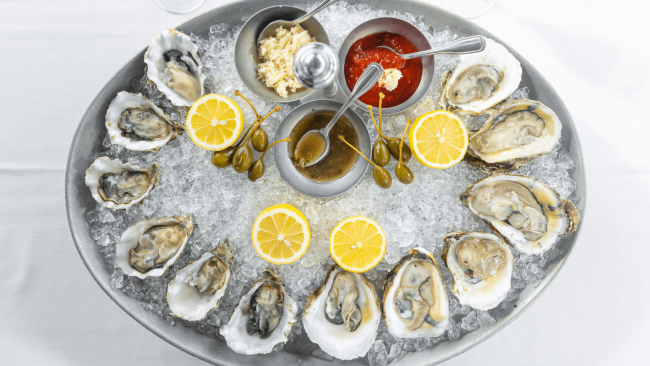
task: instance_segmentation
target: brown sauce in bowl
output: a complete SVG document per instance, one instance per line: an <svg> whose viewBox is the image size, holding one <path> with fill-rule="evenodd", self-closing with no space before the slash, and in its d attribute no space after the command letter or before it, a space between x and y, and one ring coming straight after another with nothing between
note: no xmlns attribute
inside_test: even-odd
<svg viewBox="0 0 650 366"><path fill-rule="evenodd" d="M338 120L329 133L330 144L330 150L327 156L319 163L309 167L302 167L296 163L295 154L296 146L298 142L307 132L324 128L335 114L335 111L315 111L299 121L290 133L289 155L297 171L308 179L318 182L330 182L342 177L350 171L354 165L358 157L357 153L338 138L340 134L357 149L359 145L359 140L355 129L351 122L343 116ZM313 146L314 150L320 148L320 146ZM314 144L320 142L315 139Z"/></svg>

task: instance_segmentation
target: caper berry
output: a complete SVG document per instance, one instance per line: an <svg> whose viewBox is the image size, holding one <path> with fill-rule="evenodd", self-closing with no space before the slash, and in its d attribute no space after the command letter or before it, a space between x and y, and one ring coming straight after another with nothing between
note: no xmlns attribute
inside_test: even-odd
<svg viewBox="0 0 650 366"><path fill-rule="evenodd" d="M248 179L254 182L260 178L261 178L265 171L265 166L263 162L263 159L268 150L274 145L280 142L289 142L291 138L287 138L279 140L274 142L268 146L266 148L262 153L259 159L253 163L248 172Z"/></svg>
<svg viewBox="0 0 650 366"><path fill-rule="evenodd" d="M399 151L400 139L396 137L388 137L386 139L387 145L391 155L397 160L399 160ZM402 152L402 161L407 162L412 158L412 153L407 143L405 141Z"/></svg>
<svg viewBox="0 0 650 366"><path fill-rule="evenodd" d="M233 154L236 148L235 146L231 146L227 148L220 151L215 151L211 159L212 164L219 168L224 168L229 166L232 162Z"/></svg>
<svg viewBox="0 0 650 366"><path fill-rule="evenodd" d="M392 179L389 172L384 168L375 163L369 159L361 152L345 140L344 136L340 135L337 137L346 144L356 152L373 166L373 177L377 185L382 188L387 189L392 185Z"/></svg>
<svg viewBox="0 0 650 366"><path fill-rule="evenodd" d="M378 165L374 165L373 170L373 177L377 185L382 188L387 189L391 187L392 183L392 178L389 172L384 168Z"/></svg>
<svg viewBox="0 0 650 366"><path fill-rule="evenodd" d="M251 139L251 143L254 149L259 152L262 152L267 148L268 144L268 136L264 129L258 128L253 133Z"/></svg>
<svg viewBox="0 0 650 366"><path fill-rule="evenodd" d="M397 155L399 156L398 162L395 168L395 172L396 176L401 183L406 184L410 184L414 181L414 176L411 170L406 165L403 161L404 159L404 148L409 147L405 144L405 140L407 132L411 123L411 119L407 119L407 123L404 130L402 137L400 141L399 148ZM410 154L410 148L409 150L409 156Z"/></svg>
<svg viewBox="0 0 650 366"><path fill-rule="evenodd" d="M262 160L256 160L248 171L248 179L253 182L257 180L264 174L265 170L265 166Z"/></svg>
<svg viewBox="0 0 650 366"><path fill-rule="evenodd" d="M233 167L238 173L242 173L247 171L251 166L253 162L253 155L252 151L248 145L245 144L236 149L232 159L232 163Z"/></svg>
<svg viewBox="0 0 650 366"><path fill-rule="evenodd" d="M406 164L401 162L397 164L395 168L395 172L396 176L401 183L406 184L410 184L414 181L414 176L411 170L405 165Z"/></svg>
<svg viewBox="0 0 650 366"><path fill-rule="evenodd" d="M372 159L377 165L384 166L388 164L390 160L390 153L387 146L381 138L378 138L373 148Z"/></svg>

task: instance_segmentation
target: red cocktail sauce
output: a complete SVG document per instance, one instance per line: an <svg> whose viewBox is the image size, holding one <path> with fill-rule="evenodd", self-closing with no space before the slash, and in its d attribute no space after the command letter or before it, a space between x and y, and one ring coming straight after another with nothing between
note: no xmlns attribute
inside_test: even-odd
<svg viewBox="0 0 650 366"><path fill-rule="evenodd" d="M405 37L394 33L382 32L369 35L356 41L350 48L346 57L344 68L344 74L348 88L352 90L358 79L368 65L374 62L379 63L384 69L393 68L399 69L402 74L396 89L390 91L376 84L367 92L358 99L362 102L377 107L379 102L379 92L383 93L385 97L382 102L382 107L391 107L399 105L409 99L416 91L421 80L423 68L421 58L405 60L389 50L376 47L383 45L390 47L402 54L417 52L416 46Z"/></svg>

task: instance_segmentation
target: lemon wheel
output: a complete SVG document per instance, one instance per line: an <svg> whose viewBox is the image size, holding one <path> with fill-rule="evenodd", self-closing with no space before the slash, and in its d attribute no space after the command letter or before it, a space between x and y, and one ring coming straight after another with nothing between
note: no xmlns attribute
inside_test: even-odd
<svg viewBox="0 0 650 366"><path fill-rule="evenodd" d="M330 235L330 253L333 259L345 270L358 273L367 271L376 266L383 257L386 250L386 238L382 229L378 223L371 219L361 216L353 216L345 219L338 223Z"/></svg>
<svg viewBox="0 0 650 366"><path fill-rule="evenodd" d="M428 167L439 169L446 169L460 162L464 157L469 144L468 133L466 128L462 120L454 114L443 110L436 110L422 115L417 118L412 127L409 134L409 142L413 154L419 162Z"/></svg>
<svg viewBox="0 0 650 366"><path fill-rule="evenodd" d="M252 233L252 240L258 255L267 261L276 264L288 264L293 262L300 258L306 251L309 245L311 237L309 224L306 217L296 208L287 204L279 204L266 209L259 214L253 226Z"/></svg>
<svg viewBox="0 0 650 366"><path fill-rule="evenodd" d="M243 127L243 116L240 108L232 99L218 94L208 94L197 100L191 107L187 115L186 122L186 129L193 142L200 147L208 150L217 151L222 150L234 144L241 134Z"/></svg>

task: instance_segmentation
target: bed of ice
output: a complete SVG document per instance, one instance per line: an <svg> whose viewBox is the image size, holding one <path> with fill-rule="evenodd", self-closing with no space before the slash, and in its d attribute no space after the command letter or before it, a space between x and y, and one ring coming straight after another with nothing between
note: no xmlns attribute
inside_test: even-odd
<svg viewBox="0 0 650 366"><path fill-rule="evenodd" d="M374 283L381 299L383 280L388 270L413 247L422 246L435 254L448 289L452 321L444 336L429 339L399 340L390 335L382 322L375 342L365 359L372 365L384 365L396 359L404 352L415 352L430 348L443 341L456 341L466 333L495 322L497 308L487 312L460 305L449 289L452 283L450 275L439 256L443 244L442 235L454 231L490 230L461 204L459 197L466 187L487 175L463 162L447 170L429 169L412 160L409 164L416 178L412 185L402 185L395 178L391 188L383 191L374 184L370 169L357 187L332 199L314 199L296 192L282 181L275 167L272 154L266 154L266 174L255 183L249 182L245 174L237 174L232 168L218 169L210 164L211 153L195 146L187 135L183 134L156 153L131 152L111 143L107 134L103 141L104 150L92 158L107 156L143 166L156 162L162 167L162 180L141 206L134 207L130 212L114 211L98 206L85 214L91 226L90 234L104 255L107 271L112 273L111 286L141 301L142 306L174 325L179 319L172 317L165 300L167 283L174 278L176 271L216 246L221 238L228 237L235 253L234 275L218 308L200 322L180 321L185 326L194 327L199 333L222 340L218 332L219 326L228 320L236 302L266 267L273 267L278 271L290 295L303 308L309 294L322 283L333 262L328 253L328 235L339 220L354 215L362 215L375 219L387 233L388 247L384 258L377 267L364 274ZM143 219L191 214L195 223L194 233L184 253L162 278L141 279L125 276L115 265L115 245L125 228ZM274 266L257 257L250 239L250 230L256 217L263 209L278 203L292 204L305 214L311 224L312 238L307 254L291 265ZM231 29L225 24L214 24L206 37L190 35L199 47L205 67L207 92L227 95L242 106L247 126L253 119L253 111L233 93L239 89L263 114L275 106L250 93L237 75L233 59L234 44L241 25ZM426 35L432 46L442 45L458 37L447 29L434 29L414 15L374 10L365 5L354 6L342 2L331 6L316 16L328 33L332 46L336 49L355 26L369 19L384 16L394 16L414 24ZM559 143L554 151L515 172L530 175L546 182L564 198L568 198L577 186L568 174L574 163ZM522 255L513 250L516 256L513 277L513 288L501 305L503 309L519 299L522 292L532 291L546 275L544 268L564 251L561 240L553 249L541 256ZM403 113L384 118L384 127L391 135L400 136L407 119L433 109L440 92L439 80L442 72L453 67L457 61L456 56L436 56L434 80L427 94L418 105ZM283 350L332 360L302 334L302 323L297 323ZM174 108L165 98L160 96L140 77L131 81L131 87L154 101L178 121L184 122L185 110ZM296 104L286 105L262 125L273 137L278 124ZM469 129L477 129L487 116L464 118ZM521 88L510 98L522 98L528 96L528 90ZM368 111L356 110L368 122ZM386 169L394 171L395 159ZM371 128L371 139L376 139L376 132Z"/></svg>

